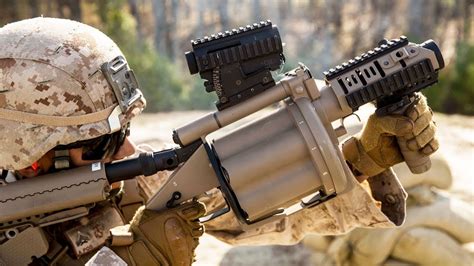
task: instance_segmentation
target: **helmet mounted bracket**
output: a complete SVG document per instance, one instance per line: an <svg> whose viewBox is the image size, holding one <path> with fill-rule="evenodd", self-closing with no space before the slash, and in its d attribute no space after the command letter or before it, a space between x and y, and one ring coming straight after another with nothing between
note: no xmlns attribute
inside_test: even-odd
<svg viewBox="0 0 474 266"><path fill-rule="evenodd" d="M123 56L118 56L109 62L102 64L101 69L102 72L111 86L116 97L121 110L124 114L128 111L131 106L138 100L143 97L142 93L139 89L139 85L134 73L129 67L127 62Z"/></svg>

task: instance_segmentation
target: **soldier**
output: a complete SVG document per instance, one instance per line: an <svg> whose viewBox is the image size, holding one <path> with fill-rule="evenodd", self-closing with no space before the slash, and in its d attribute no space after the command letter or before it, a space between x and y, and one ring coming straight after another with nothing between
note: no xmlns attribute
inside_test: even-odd
<svg viewBox="0 0 474 266"><path fill-rule="evenodd" d="M98 30L83 24L69 20L48 18L34 18L7 25L0 29L0 81L1 85L0 100L0 137L2 178L4 182L14 182L19 179L40 179L43 175L56 171L99 162L109 162L127 157L135 152L135 147L128 137L130 120L142 111L146 103L121 51L112 40ZM190 203L169 211L159 213L139 208L143 203L136 185L132 181L125 184L112 184L110 196L106 201L97 203L90 208L87 216L44 227L42 233L47 241L41 244L49 248L42 254L32 253L40 243L30 243L28 236L22 238L22 231L17 238L0 236L0 264L26 264L32 260L33 264L84 265L98 249L107 244L116 254L106 249L100 250L110 255L108 264L120 265L124 261L129 264L142 265L188 265L192 263L194 251L203 232L202 226L195 220L206 212L200 203ZM108 238L111 228L120 229L116 236L125 236L126 242L114 247L114 237ZM123 225L129 223L132 218L130 233ZM106 71L113 71L114 78L106 76ZM11 250L11 246L28 248ZM95 256L96 261L102 260L104 256ZM132 231L135 238L129 238Z"/></svg>
<svg viewBox="0 0 474 266"><path fill-rule="evenodd" d="M133 153L133 147L126 137L130 119L142 111L145 102L139 91L127 86L125 91L115 89L101 68L104 63L110 63L111 68L125 59L113 60L122 54L111 40L96 30L82 24L65 20L38 18L8 25L0 30L1 49L0 64L3 90L0 94L0 114L2 135L0 144L3 150L1 168L13 170L16 178L31 178L54 170L89 164L98 160L104 162L121 158ZM348 140L343 147L343 152L359 181L368 180L371 195L360 184L349 192L311 209L307 209L286 218L249 231L242 231L235 217L229 213L209 223L207 228L210 233L229 243L242 244L284 244L297 243L306 233L338 234L346 232L356 227L387 227L401 224L404 219L406 194L391 170L391 166L403 160L398 147L397 138L402 138L410 149L429 155L438 149L438 142L434 137L435 129L431 112L424 97L420 96L418 102L409 108L404 116L370 117L361 135ZM189 204L165 213L154 213L140 209L133 220L131 226L136 238L128 245L113 248L127 263L152 263L190 264L198 238L202 233L200 225L192 220L202 215L204 211L201 205ZM68 246L73 256L62 255L54 249L41 257L42 261L56 260L64 263L83 262L94 252L87 252L98 248L105 243L100 241L92 248L83 249L83 241L91 242L83 233L89 226L68 221L60 227L45 229L54 245ZM142 200L128 196L135 194L126 188L126 193L118 194L118 199L97 206L89 221L96 221L101 213L114 213L109 207L117 211L126 224ZM203 199L211 209L224 203L217 193ZM120 84L134 83L133 77L125 77ZM381 209L376 200L381 202Z"/></svg>

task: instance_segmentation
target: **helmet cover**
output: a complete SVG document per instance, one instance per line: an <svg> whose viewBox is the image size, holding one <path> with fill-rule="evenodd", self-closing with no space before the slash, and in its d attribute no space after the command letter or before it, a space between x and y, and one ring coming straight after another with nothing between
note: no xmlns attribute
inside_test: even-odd
<svg viewBox="0 0 474 266"><path fill-rule="evenodd" d="M64 19L46 18L41 17L12 23L0 28L0 147L2 151L0 157L0 169L18 170L27 167L58 145L65 145L80 141L94 138L117 131L143 110L146 104L136 82L120 82L120 78L112 79L114 73L107 75L107 63L121 61L121 73L128 77L130 73L134 77L117 45L108 37L97 29L78 22ZM138 88L128 88L120 87L129 83ZM128 93L130 97L129 101L122 99Z"/></svg>

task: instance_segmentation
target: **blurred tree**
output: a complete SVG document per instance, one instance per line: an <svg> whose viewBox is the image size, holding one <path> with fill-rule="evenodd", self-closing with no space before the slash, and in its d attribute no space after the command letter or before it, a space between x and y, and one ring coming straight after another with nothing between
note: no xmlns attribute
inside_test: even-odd
<svg viewBox="0 0 474 266"><path fill-rule="evenodd" d="M128 0L129 7L131 15L134 17L136 24L137 39L138 41L142 41L144 37L142 28L143 28L141 16L139 13L138 6L138 0Z"/></svg>
<svg viewBox="0 0 474 266"><path fill-rule="evenodd" d="M78 21L82 21L82 19L81 0L57 0L58 6L57 5L58 11L61 17L65 17Z"/></svg>
<svg viewBox="0 0 474 266"><path fill-rule="evenodd" d="M357 9L352 12L355 12L349 15L354 18L355 22L351 31L351 42L350 47L345 54L345 58L351 58L359 54L361 50L364 50L362 45L364 40L366 39L366 35L362 33L367 29L362 28L363 22L362 20L363 16L357 14L363 14L367 8L366 4L366 0L360 0L359 4L357 5Z"/></svg>
<svg viewBox="0 0 474 266"><path fill-rule="evenodd" d="M17 2L15 1L4 0L0 0L0 7L1 5L0 12L0 21L1 25L7 24L9 22L15 21L19 19L18 13L17 10Z"/></svg>
<svg viewBox="0 0 474 266"><path fill-rule="evenodd" d="M326 0L326 4L325 2L326 7L320 7L320 8L323 12L326 15L323 15L325 20L329 22L330 31L335 35L340 32L343 24L342 21L342 11L344 6L344 2L341 0Z"/></svg>
<svg viewBox="0 0 474 266"><path fill-rule="evenodd" d="M174 60L175 56L175 42L176 38L173 36L177 34L177 22L178 12L179 0L168 0L170 1L169 5L169 11L167 14L167 21L166 28L167 28L165 40L166 44L166 50L168 57L172 60Z"/></svg>
<svg viewBox="0 0 474 266"><path fill-rule="evenodd" d="M372 39L372 43L374 44L383 39L386 38L386 33L390 26L390 21L393 21L393 16L397 13L393 11L395 7L395 2L391 1L379 0L371 0L371 4L373 11L373 13L370 24L374 27L374 31Z"/></svg>
<svg viewBox="0 0 474 266"><path fill-rule="evenodd" d="M252 0L251 9L251 16L252 14L251 20L253 21L257 21L261 20L262 14L262 10L260 0ZM249 24L253 23L254 22L249 22Z"/></svg>
<svg viewBox="0 0 474 266"><path fill-rule="evenodd" d="M32 17L36 17L40 15L38 4L38 1L33 0L29 0L28 3L31 10L31 13Z"/></svg>
<svg viewBox="0 0 474 266"><path fill-rule="evenodd" d="M474 37L472 31L474 0L417 0L395 1L373 0L285 0L273 1L251 0L236 1L222 0L99 0L0 0L0 25L20 19L41 15L74 19L90 24L103 30L117 41L138 74L145 92L155 98L148 105L156 105L149 110L161 110L186 106L190 108L208 107L212 97L204 92L202 83L198 77L189 77L182 53L190 49L189 40L265 19L271 19L273 23L278 25L284 42L287 61L284 69L292 69L300 60L309 66L316 78L322 78L322 71L373 47L379 39L397 37L402 34L407 35L411 41L418 42L431 38L439 43L447 64L446 70L441 71L439 89L426 90L435 110L442 111L471 113L468 100L471 94L470 86L465 84L471 75L471 53Z"/></svg>
<svg viewBox="0 0 474 266"><path fill-rule="evenodd" d="M228 4L228 0L222 0L218 2L218 10L219 14L220 24L221 31L229 30L231 28L229 23Z"/></svg>
<svg viewBox="0 0 474 266"><path fill-rule="evenodd" d="M210 107L211 99L197 95L206 93L192 89L196 84L196 79L187 76L183 77L177 69L181 69L167 58L156 51L149 41L137 41L136 22L133 15L123 11L127 9L124 0L111 2L106 6L102 6L105 17L104 20L108 22L103 30L120 46L129 63L136 73L141 88L147 100L147 112L165 111L202 108L206 109Z"/></svg>
<svg viewBox="0 0 474 266"><path fill-rule="evenodd" d="M292 15L292 4L291 0L281 0L276 3L277 6L278 4L279 16L280 18L282 22L283 22L288 18L291 13ZM281 23L285 25L286 25L286 23Z"/></svg>
<svg viewBox="0 0 474 266"><path fill-rule="evenodd" d="M161 53L165 53L166 51L164 44L166 43L162 40L164 40L165 32L166 32L167 10L166 0L153 0L153 10L155 21L155 27L154 44L157 51Z"/></svg>
<svg viewBox="0 0 474 266"><path fill-rule="evenodd" d="M161 54L165 55L172 60L174 59L175 44L175 40L174 36L176 33L176 19L178 15L179 0L153 0L153 8L155 16L155 47Z"/></svg>
<svg viewBox="0 0 474 266"><path fill-rule="evenodd" d="M449 113L461 113L470 115L474 115L474 44L465 42L463 42L458 44L456 57L454 64L447 66L445 70L440 73L439 84L424 91L428 98L430 105L434 110L438 110Z"/></svg>
<svg viewBox="0 0 474 266"><path fill-rule="evenodd" d="M203 32L208 29L207 28L207 24L205 18L206 18L207 8L207 1L203 0L197 0L196 2L196 6L194 6L194 7L196 11L197 19L195 28L194 32L195 32L194 36L202 37L205 34L209 34L209 32Z"/></svg>

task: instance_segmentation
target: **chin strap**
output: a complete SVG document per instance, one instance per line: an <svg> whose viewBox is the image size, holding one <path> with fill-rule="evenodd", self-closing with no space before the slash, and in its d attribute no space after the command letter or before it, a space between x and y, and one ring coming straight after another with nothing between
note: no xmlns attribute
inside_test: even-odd
<svg viewBox="0 0 474 266"><path fill-rule="evenodd" d="M56 170L66 169L70 167L70 161L69 150L65 149L61 150L57 150L53 151L55 152L53 160L54 160L54 166Z"/></svg>

